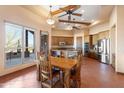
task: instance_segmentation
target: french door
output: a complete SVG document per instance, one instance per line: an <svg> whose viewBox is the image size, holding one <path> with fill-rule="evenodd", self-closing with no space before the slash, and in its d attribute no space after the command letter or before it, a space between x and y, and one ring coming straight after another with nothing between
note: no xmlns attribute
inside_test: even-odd
<svg viewBox="0 0 124 93"><path fill-rule="evenodd" d="M23 64L29 62L27 63L32 62L33 62L33 61L35 58L35 43L34 30L26 28L22 26L14 24L9 23L5 23L5 67L8 68Z"/></svg>

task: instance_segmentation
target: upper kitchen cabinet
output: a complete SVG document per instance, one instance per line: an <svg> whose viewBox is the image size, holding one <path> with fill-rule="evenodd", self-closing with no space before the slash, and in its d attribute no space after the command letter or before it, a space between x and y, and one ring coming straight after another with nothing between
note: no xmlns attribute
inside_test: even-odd
<svg viewBox="0 0 124 93"><path fill-rule="evenodd" d="M109 38L109 30L103 32L100 32L98 35L100 40L101 39L107 38L105 39Z"/></svg>
<svg viewBox="0 0 124 93"><path fill-rule="evenodd" d="M52 29L51 36L51 43L52 47L56 46L60 47L64 47L68 46L72 47L74 44L74 39L73 32L68 30L58 29Z"/></svg>
<svg viewBox="0 0 124 93"><path fill-rule="evenodd" d="M94 34L92 40L93 40L92 43L93 45L96 44L99 38L99 35L98 34Z"/></svg>
<svg viewBox="0 0 124 93"><path fill-rule="evenodd" d="M92 35L92 43L93 45L97 43L98 40L105 39L105 38L108 39L109 37L109 30L107 31L102 32Z"/></svg>
<svg viewBox="0 0 124 93"><path fill-rule="evenodd" d="M74 42L74 38L73 37L69 37L59 36L52 36L52 44L53 46L57 46L62 42L66 43L64 44L67 45L73 45Z"/></svg>

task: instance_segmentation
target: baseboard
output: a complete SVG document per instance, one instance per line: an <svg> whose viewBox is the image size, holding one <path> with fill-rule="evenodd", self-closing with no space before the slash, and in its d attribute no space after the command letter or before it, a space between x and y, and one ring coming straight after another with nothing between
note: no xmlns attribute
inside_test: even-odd
<svg viewBox="0 0 124 93"><path fill-rule="evenodd" d="M15 67L6 69L0 73L0 76L6 75L14 72L20 70L24 69L31 66L36 65L36 62L33 62L31 63L19 65Z"/></svg>
<svg viewBox="0 0 124 93"><path fill-rule="evenodd" d="M118 74L124 75L124 73L120 72L115 72Z"/></svg>

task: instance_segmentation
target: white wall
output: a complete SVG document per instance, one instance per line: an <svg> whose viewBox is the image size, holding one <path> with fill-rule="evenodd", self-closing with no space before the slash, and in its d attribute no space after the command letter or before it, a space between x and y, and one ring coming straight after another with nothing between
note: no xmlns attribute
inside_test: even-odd
<svg viewBox="0 0 124 93"><path fill-rule="evenodd" d="M117 44L116 48L117 56L116 54L117 58L116 71L119 72L124 73L124 6L117 6L117 31L116 35L117 34L116 40L117 40L116 44Z"/></svg>
<svg viewBox="0 0 124 93"><path fill-rule="evenodd" d="M40 30L45 31L49 31L51 30L49 26L45 23L45 21L46 23L45 18L42 17L37 15L26 9L21 7L22 6L0 6L0 33L1 31L0 36L0 58L1 56L0 61L0 75L2 75L8 73L24 68L28 66L32 65L34 64L26 64L20 65L16 67L8 69L5 69L4 66L4 53L5 37L5 32L4 25L5 21L11 22L17 24L22 25L28 27L30 27L36 29L35 35L36 35L35 41L36 43L36 51L39 51L40 41L39 41L40 39L39 38Z"/></svg>
<svg viewBox="0 0 124 93"><path fill-rule="evenodd" d="M82 37L82 45L83 43L83 30L78 30L74 32L74 47L76 50L76 45L77 43L76 38L78 37ZM83 46L82 47L83 49Z"/></svg>
<svg viewBox="0 0 124 93"><path fill-rule="evenodd" d="M124 14L123 9L124 11L124 6L115 6L112 13L110 17L110 29L114 26L116 26L115 31L114 35L115 33L115 45L113 45L114 43L111 44L111 47L115 46L115 54L116 58L115 63L115 68L116 72L119 72L124 73L124 44L123 39L124 41L124 24L123 26L124 22ZM113 38L112 35L113 34L110 34L110 38ZM111 50L111 54L113 51L114 50Z"/></svg>
<svg viewBox="0 0 124 93"><path fill-rule="evenodd" d="M69 37L67 36L73 36L73 31L66 30L58 29L52 29L51 34L53 36L62 36L67 37L65 36Z"/></svg>
<svg viewBox="0 0 124 93"><path fill-rule="evenodd" d="M75 38L79 37L82 37L82 52L84 56L84 30L78 30L74 32L74 47L76 50L77 39Z"/></svg>
<svg viewBox="0 0 124 93"><path fill-rule="evenodd" d="M115 5L110 16L109 25L110 28L117 24L117 7Z"/></svg>
<svg viewBox="0 0 124 93"><path fill-rule="evenodd" d="M112 64L112 55L114 52L115 56L115 70L116 68L117 61L116 58L116 53L117 55L116 50L116 40L117 26L117 11L116 6L115 6L112 11L112 13L111 13L109 22L110 30L109 36L110 38L110 64ZM115 27L115 29L112 28ZM114 32L114 30L115 30L115 31Z"/></svg>
<svg viewBox="0 0 124 93"><path fill-rule="evenodd" d="M109 22L105 22L107 23L104 23L91 27L89 33L91 35L96 34L100 32L106 31L110 29L109 26Z"/></svg>

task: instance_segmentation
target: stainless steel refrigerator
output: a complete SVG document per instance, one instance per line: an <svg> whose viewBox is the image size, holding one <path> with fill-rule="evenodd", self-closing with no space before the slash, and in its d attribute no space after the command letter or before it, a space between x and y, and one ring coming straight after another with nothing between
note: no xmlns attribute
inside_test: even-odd
<svg viewBox="0 0 124 93"><path fill-rule="evenodd" d="M99 61L105 63L109 64L109 62L110 60L109 61L110 57L109 58L110 50L110 43L109 45L110 41L109 39L102 39L98 41L98 51Z"/></svg>

